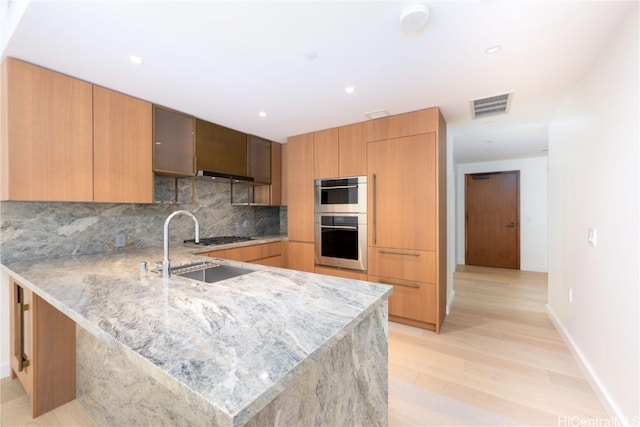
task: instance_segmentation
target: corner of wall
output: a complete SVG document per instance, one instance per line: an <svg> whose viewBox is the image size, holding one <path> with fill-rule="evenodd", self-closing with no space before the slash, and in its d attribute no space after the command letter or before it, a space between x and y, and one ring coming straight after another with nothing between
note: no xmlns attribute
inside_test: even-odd
<svg viewBox="0 0 640 427"><path fill-rule="evenodd" d="M589 362L576 344L567 330L550 305L545 305L548 316L566 344L595 393L598 399L608 414L614 414L617 419L616 425L631 426L630 421L623 414Z"/></svg>

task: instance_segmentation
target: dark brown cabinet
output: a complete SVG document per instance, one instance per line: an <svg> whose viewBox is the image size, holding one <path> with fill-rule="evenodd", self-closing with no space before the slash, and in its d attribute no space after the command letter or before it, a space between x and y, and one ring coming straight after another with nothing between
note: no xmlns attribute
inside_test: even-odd
<svg viewBox="0 0 640 427"><path fill-rule="evenodd" d="M196 119L195 131L196 141L196 170L210 171L222 174L244 177L248 176L248 161L247 134L202 120Z"/></svg>

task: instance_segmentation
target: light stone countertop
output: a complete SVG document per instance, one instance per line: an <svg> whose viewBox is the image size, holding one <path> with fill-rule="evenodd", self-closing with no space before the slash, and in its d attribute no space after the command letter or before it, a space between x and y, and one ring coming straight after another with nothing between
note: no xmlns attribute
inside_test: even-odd
<svg viewBox="0 0 640 427"><path fill-rule="evenodd" d="M258 265L213 259L193 254L215 248L176 245L169 248L172 265L200 259L251 269L251 273L211 284L175 276L166 281L157 273L140 274L139 263L146 260L152 269L156 261L162 259L162 248L149 248L113 253L6 263L2 269L98 338L117 347L142 369L169 388L182 387L196 394L232 419L249 419L274 398L293 381L302 364L323 354L379 305L385 303L391 292L390 286ZM250 242L214 247L220 249L281 240L281 238L266 238Z"/></svg>

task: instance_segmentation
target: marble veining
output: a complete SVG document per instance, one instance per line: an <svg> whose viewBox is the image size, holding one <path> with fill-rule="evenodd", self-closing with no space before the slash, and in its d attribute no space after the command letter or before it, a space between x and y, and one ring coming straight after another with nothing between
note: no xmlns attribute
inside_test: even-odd
<svg viewBox="0 0 640 427"><path fill-rule="evenodd" d="M248 420L250 415L256 414L291 384L307 362L318 360L367 316L385 303L392 289L388 286L243 263L220 261L255 271L213 285L175 276L166 281L154 273L140 274L138 262L161 259L161 248L145 248L116 254L105 254L41 260L37 262L4 262L2 268L98 338L120 348L149 375L169 389L184 388L197 394L233 420ZM171 257L174 264L196 259L193 248L177 245L171 247Z"/></svg>
<svg viewBox="0 0 640 427"><path fill-rule="evenodd" d="M282 213L286 208L274 207L234 206L230 205L230 187L228 183L220 183L207 179L182 178L177 180L170 177L156 176L155 183L156 204L69 203L4 201L0 203L0 260L9 262L21 260L111 252L115 252L115 234L127 235L127 248L142 248L162 245L162 226L167 216L175 210L186 209L195 214L200 222L202 236L235 235L249 236L286 235L286 227L282 222ZM189 219L177 218L171 225L170 241L177 243L193 237L193 224Z"/></svg>

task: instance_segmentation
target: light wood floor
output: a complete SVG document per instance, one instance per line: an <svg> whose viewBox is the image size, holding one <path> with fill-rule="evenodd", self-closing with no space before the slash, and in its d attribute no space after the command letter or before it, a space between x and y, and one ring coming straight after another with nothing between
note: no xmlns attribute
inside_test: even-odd
<svg viewBox="0 0 640 427"><path fill-rule="evenodd" d="M439 335L394 323L389 325L389 413L391 426L456 426L517 425L540 426L577 425L578 420L586 422L586 418L609 419L569 350L547 316L545 309L547 298L547 274L466 266L459 266L454 278L455 301Z"/></svg>
<svg viewBox="0 0 640 427"><path fill-rule="evenodd" d="M547 317L544 306L546 302L546 274L463 266L459 266L454 283L456 294L455 302L440 334L394 323L389 324L389 425L394 426L545 426L574 425L577 419L596 418L604 420L607 416L563 341ZM93 426L93 422L77 400L35 419L29 417L28 398L16 380L4 379L0 383L1 413L2 427L43 426Z"/></svg>

